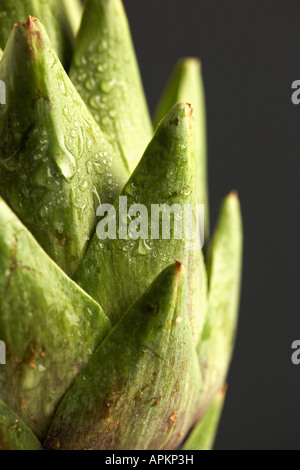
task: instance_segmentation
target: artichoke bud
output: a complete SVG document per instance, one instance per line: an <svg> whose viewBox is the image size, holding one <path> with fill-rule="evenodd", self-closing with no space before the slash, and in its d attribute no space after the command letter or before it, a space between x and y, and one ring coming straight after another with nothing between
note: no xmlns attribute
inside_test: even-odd
<svg viewBox="0 0 300 470"><path fill-rule="evenodd" d="M209 226L206 169L206 128L204 91L200 61L193 58L182 59L177 65L159 103L154 121L157 130L153 131L129 27L121 0L86 0L83 9L79 0L0 0L0 207L0 450L58 449L133 450L199 450L212 448L225 397L225 384L233 348L237 323L242 259L242 222L237 194L233 192L224 199L212 241L208 244Z"/></svg>

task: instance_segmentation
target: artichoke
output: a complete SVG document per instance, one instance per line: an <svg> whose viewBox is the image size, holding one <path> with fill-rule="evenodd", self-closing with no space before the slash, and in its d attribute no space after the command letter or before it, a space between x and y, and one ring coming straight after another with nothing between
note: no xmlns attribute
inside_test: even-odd
<svg viewBox="0 0 300 470"><path fill-rule="evenodd" d="M214 234L209 241L208 201L206 181L206 136L204 95L200 61L191 57L178 63L158 105L154 120L155 131L151 123L126 16L120 0L86 0L83 12L78 0L0 0L0 83L5 84L5 103L0 104L0 340L6 351L5 364L0 364L0 449L64 449L127 450L172 449L199 450L212 448L225 397L226 378L234 344L239 300L242 250L242 224L237 194L233 191L224 199ZM185 230L179 237L178 228L189 219L195 229L193 241ZM197 208L205 206L205 224L199 228ZM100 229L115 228L116 237L104 236ZM159 226L154 226L152 209L156 210ZM168 224L166 210L174 208ZM148 227L148 237L142 236L142 227ZM169 231L166 237L160 236L160 229Z"/></svg>

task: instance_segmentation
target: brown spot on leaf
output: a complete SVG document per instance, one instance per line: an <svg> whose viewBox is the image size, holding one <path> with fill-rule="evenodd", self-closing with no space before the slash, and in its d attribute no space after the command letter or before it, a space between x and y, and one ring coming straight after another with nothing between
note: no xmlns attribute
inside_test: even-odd
<svg viewBox="0 0 300 470"><path fill-rule="evenodd" d="M22 397L21 402L21 406L23 410L27 410L27 406L24 399Z"/></svg>
<svg viewBox="0 0 300 470"><path fill-rule="evenodd" d="M177 411L174 411L170 417L169 419L171 423L174 423L178 418Z"/></svg>
<svg viewBox="0 0 300 470"><path fill-rule="evenodd" d="M60 231L55 230L54 233L55 238L58 240L59 244L63 245L68 239L66 236L59 232Z"/></svg>

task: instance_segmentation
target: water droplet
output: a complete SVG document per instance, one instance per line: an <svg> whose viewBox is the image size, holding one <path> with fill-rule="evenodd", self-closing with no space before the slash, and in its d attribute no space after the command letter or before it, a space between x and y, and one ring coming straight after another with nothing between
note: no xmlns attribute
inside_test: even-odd
<svg viewBox="0 0 300 470"><path fill-rule="evenodd" d="M94 162L93 165L94 169L96 174L100 175L103 174L103 170L104 172L102 165L100 163L96 162Z"/></svg>
<svg viewBox="0 0 300 470"><path fill-rule="evenodd" d="M152 249L149 245L148 243L147 245L147 240L145 240L139 239L138 248L137 246L137 251L136 251L138 255L144 256L148 254Z"/></svg>
<svg viewBox="0 0 300 470"><path fill-rule="evenodd" d="M111 82L113 81L109 82L105 80L102 80L100 83L100 89L103 93L107 93L107 94L111 92L113 86L113 82Z"/></svg>
<svg viewBox="0 0 300 470"><path fill-rule="evenodd" d="M79 76L77 77L79 82L82 82L86 79L87 75L85 72L81 72L77 75Z"/></svg>
<svg viewBox="0 0 300 470"><path fill-rule="evenodd" d="M189 195L191 191L187 188L183 188L181 191L181 194L185 196L188 196Z"/></svg>
<svg viewBox="0 0 300 470"><path fill-rule="evenodd" d="M101 200L97 190L94 186L93 190L93 194L95 203L96 204L99 206L101 204Z"/></svg>
<svg viewBox="0 0 300 470"><path fill-rule="evenodd" d="M134 182L130 183L132 184L127 184L125 188L125 193L128 195L133 197L135 195L136 191L136 187Z"/></svg>
<svg viewBox="0 0 300 470"><path fill-rule="evenodd" d="M86 164L86 166L88 174L92 174L93 170L92 166L92 162L88 161Z"/></svg>
<svg viewBox="0 0 300 470"><path fill-rule="evenodd" d="M94 90L96 86L96 82L94 78L92 77L90 77L90 79L89 77L85 83L86 88L88 91L92 91Z"/></svg>
<svg viewBox="0 0 300 470"><path fill-rule="evenodd" d="M113 119L116 118L117 114L117 111L113 109L109 110L109 114L108 112L109 116Z"/></svg>
<svg viewBox="0 0 300 470"><path fill-rule="evenodd" d="M67 94L66 88L65 84L63 80L59 79L58 81L58 85L62 93L66 96Z"/></svg>
<svg viewBox="0 0 300 470"><path fill-rule="evenodd" d="M90 99L89 101L90 105L93 109L98 110L101 108L101 96L99 95L93 95Z"/></svg>
<svg viewBox="0 0 300 470"><path fill-rule="evenodd" d="M88 138L87 136L87 140L86 143L88 151L91 151L92 147L92 141L89 136Z"/></svg>
<svg viewBox="0 0 300 470"><path fill-rule="evenodd" d="M104 127L109 125L110 123L110 122L107 116L106 116L101 119L101 123Z"/></svg>
<svg viewBox="0 0 300 470"><path fill-rule="evenodd" d="M77 167L76 161L73 155L68 151L66 147L65 148L65 152L61 153L62 154L57 155L56 160L57 165L63 175L67 181L69 181L75 176Z"/></svg>
<svg viewBox="0 0 300 470"><path fill-rule="evenodd" d="M98 47L98 51L100 52L104 52L108 47L108 44L106 40L102 40L99 45Z"/></svg>
<svg viewBox="0 0 300 470"><path fill-rule="evenodd" d="M70 123L72 119L71 116L69 109L66 105L63 109L63 113L66 118L67 118Z"/></svg>
<svg viewBox="0 0 300 470"><path fill-rule="evenodd" d="M40 209L39 214L41 218L43 218L47 216L48 210L47 206L44 206Z"/></svg>
<svg viewBox="0 0 300 470"><path fill-rule="evenodd" d="M80 186L80 190L83 192L85 192L88 187L88 181L84 181Z"/></svg>

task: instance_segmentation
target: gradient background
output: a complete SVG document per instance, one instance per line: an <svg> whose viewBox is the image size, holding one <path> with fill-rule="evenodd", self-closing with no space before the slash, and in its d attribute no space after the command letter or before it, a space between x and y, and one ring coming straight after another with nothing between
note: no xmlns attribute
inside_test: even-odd
<svg viewBox="0 0 300 470"><path fill-rule="evenodd" d="M296 0L227 0L223 2L215 0L124 0L130 23L150 107L152 111L177 59L183 56L198 56L202 59L207 101L211 224L215 224L221 198L232 189L238 190L242 204L245 234L244 272L240 322L237 343L230 373L227 399L216 443L215 449L300 449L300 368L291 364L291 345L294 339L300 339L300 314L298 302L299 224L299 208L300 106L294 106L291 101L291 85L294 80L300 80L300 2Z"/></svg>

